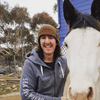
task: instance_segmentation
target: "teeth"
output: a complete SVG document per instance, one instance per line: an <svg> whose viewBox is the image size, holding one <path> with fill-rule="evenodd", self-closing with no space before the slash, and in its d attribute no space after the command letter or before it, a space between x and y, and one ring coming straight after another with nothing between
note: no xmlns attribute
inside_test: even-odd
<svg viewBox="0 0 100 100"><path fill-rule="evenodd" d="M50 46L46 46L46 48L50 48Z"/></svg>

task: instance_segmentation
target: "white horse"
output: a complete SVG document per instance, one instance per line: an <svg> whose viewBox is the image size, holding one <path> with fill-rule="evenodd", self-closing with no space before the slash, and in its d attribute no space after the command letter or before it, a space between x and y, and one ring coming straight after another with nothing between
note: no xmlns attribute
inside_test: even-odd
<svg viewBox="0 0 100 100"><path fill-rule="evenodd" d="M64 16L64 17L66 21L69 26L69 31L67 35L64 40L64 45L66 45L67 49L66 51L67 55L67 59L68 67L70 72L69 75L70 81L70 85L68 86L68 90L66 94L68 95L68 99L71 100L100 100L100 21L100 0L94 0L91 7L91 14L83 14L76 10L69 0L64 0L63 6ZM66 88L65 89L66 91Z"/></svg>

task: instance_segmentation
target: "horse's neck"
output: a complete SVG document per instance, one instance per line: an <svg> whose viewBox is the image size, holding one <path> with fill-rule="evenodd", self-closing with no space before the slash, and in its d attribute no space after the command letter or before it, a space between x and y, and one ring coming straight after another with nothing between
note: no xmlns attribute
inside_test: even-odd
<svg viewBox="0 0 100 100"><path fill-rule="evenodd" d="M67 76L64 88L63 95L64 96L66 97L67 96L68 88L69 84L70 86L70 77L69 79L70 72Z"/></svg>
<svg viewBox="0 0 100 100"><path fill-rule="evenodd" d="M99 77L97 82L95 86L95 99L92 100L100 100L100 67L99 69Z"/></svg>

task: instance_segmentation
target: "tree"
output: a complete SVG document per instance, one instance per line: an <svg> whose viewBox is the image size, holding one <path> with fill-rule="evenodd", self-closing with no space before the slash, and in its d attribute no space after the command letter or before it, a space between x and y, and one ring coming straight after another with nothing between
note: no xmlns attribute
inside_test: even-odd
<svg viewBox="0 0 100 100"><path fill-rule="evenodd" d="M57 10L57 5L56 3L53 7L54 14L55 13L56 13L58 9Z"/></svg>
<svg viewBox="0 0 100 100"><path fill-rule="evenodd" d="M11 13L13 21L14 21L20 25L26 23L28 23L30 20L29 15L27 11L27 8L23 7L16 6L12 9Z"/></svg>
<svg viewBox="0 0 100 100"><path fill-rule="evenodd" d="M23 35L24 37L26 33L23 33L25 28L25 24L30 22L30 18L28 12L27 13L27 8L23 7L16 6L12 9L11 14L12 20L14 21L15 27L15 31L16 35L15 35L17 38L15 47L14 51L17 52L14 54L17 54L21 47L22 48L25 48L23 46L24 41L22 40L24 40L23 37ZM22 57L23 59L23 54L24 53L22 53ZM23 52L23 49L22 50L22 51Z"/></svg>
<svg viewBox="0 0 100 100"><path fill-rule="evenodd" d="M40 13L36 13L38 14L34 15L30 24L31 28L34 32L38 32L37 31L39 27L39 25L48 24L50 24L54 26L55 27L57 27L57 25L55 21L54 21L52 17L50 17L48 13L44 12Z"/></svg>
<svg viewBox="0 0 100 100"><path fill-rule="evenodd" d="M0 30L3 35L0 38L0 44L5 44L6 46L6 48L1 48L0 46L0 55L3 57L2 55L7 55L7 57L9 57L13 55L14 60L17 60L14 58L19 58L20 56L20 59L25 58L24 56L27 50L27 53L30 49L30 47L28 50L27 45L28 47L31 46L32 48L35 43L34 42L34 35L32 34L30 34L30 29L25 27L28 25L29 28L30 19L29 15L27 11L27 8L16 6L9 11L8 4L7 6L2 4L1 6L0 4L1 9L0 10L0 22L3 22L1 23L0 24ZM4 54L5 50L7 50L6 54L5 52ZM25 49L26 47L27 49L26 51Z"/></svg>
<svg viewBox="0 0 100 100"><path fill-rule="evenodd" d="M10 20L11 22L10 16L11 18L9 11L9 7L8 3L2 4L0 2L0 20L1 22L5 22L5 23L9 24Z"/></svg>
<svg viewBox="0 0 100 100"><path fill-rule="evenodd" d="M9 7L8 3L2 4L0 2L0 35L1 33L3 37L0 37L0 44L3 43L5 44L6 42L8 44L7 36L5 35L8 27L9 27L9 24L12 23L11 16L9 11ZM0 52L5 55L6 54L2 52L4 51L9 54L10 54L10 51L7 51L7 50L0 47ZM7 46L8 48L8 45Z"/></svg>
<svg viewBox="0 0 100 100"><path fill-rule="evenodd" d="M9 6L6 2L6 4L1 4L0 2L0 34L3 34L5 29L6 29L7 26L7 24L8 26L11 21L11 17L9 11Z"/></svg>
<svg viewBox="0 0 100 100"><path fill-rule="evenodd" d="M35 15L33 17L30 24L31 29L34 33L35 37L37 37L37 33L39 28L44 24L49 24L55 27L57 27L57 23L55 22L51 16L49 16L49 14L45 12L41 12L43 13L38 13Z"/></svg>

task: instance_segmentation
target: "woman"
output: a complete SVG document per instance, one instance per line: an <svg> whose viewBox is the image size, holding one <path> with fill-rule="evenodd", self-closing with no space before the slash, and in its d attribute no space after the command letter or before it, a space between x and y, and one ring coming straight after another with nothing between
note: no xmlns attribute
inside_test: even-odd
<svg viewBox="0 0 100 100"><path fill-rule="evenodd" d="M53 26L49 25L45 25L41 27L38 32L38 47L33 49L32 52L27 54L26 57L27 58L24 64L23 69L23 70L20 82L20 89L21 99L24 100L67 100L62 97L64 84L65 84L67 73L68 75L67 61L65 57L61 56L59 43L59 39L55 28Z"/></svg>

